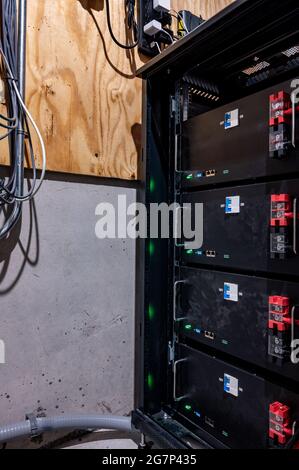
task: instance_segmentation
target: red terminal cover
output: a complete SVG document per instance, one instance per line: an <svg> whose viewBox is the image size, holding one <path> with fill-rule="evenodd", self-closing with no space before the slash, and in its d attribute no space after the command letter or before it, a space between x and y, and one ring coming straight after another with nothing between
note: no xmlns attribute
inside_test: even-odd
<svg viewBox="0 0 299 470"><path fill-rule="evenodd" d="M290 195L286 194L280 194L278 195L271 195L271 226L276 226L285 227L289 225L291 220L294 216L293 212L291 212L291 199Z"/></svg>
<svg viewBox="0 0 299 470"><path fill-rule="evenodd" d="M288 297L278 296L269 296L269 320L268 325L270 329L274 329L275 327L280 331L286 331L287 327L291 322L291 318L289 317L290 311L290 300Z"/></svg>
<svg viewBox="0 0 299 470"><path fill-rule="evenodd" d="M269 436L271 440L277 438L279 444L284 445L287 443L288 438L292 436L292 430L290 427L290 407L281 403L277 401L271 404L269 408Z"/></svg>
<svg viewBox="0 0 299 470"><path fill-rule="evenodd" d="M290 123L292 105L290 95L283 91L270 95L270 116L269 125L272 126L285 123Z"/></svg>

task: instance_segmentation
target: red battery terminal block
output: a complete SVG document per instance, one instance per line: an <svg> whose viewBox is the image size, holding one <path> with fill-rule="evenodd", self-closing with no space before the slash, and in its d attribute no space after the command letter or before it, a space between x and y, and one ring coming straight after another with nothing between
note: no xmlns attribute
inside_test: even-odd
<svg viewBox="0 0 299 470"><path fill-rule="evenodd" d="M290 300L288 297L278 296L269 296L269 320L268 325L270 329L277 328L278 331L285 331L291 323L290 312Z"/></svg>
<svg viewBox="0 0 299 470"><path fill-rule="evenodd" d="M286 194L282 194L278 195L271 195L271 226L276 227L276 226L285 227L289 225L294 216L293 212L291 211L292 207L292 203L290 195Z"/></svg>
<svg viewBox="0 0 299 470"><path fill-rule="evenodd" d="M287 441L293 434L292 427L290 424L290 408L286 405L279 402L275 402L270 405L269 412L269 435L270 439L276 439L280 445L286 445Z"/></svg>
<svg viewBox="0 0 299 470"><path fill-rule="evenodd" d="M270 96L270 118L269 125L274 126L285 123L290 124L291 122L292 108L292 104L290 95L283 91L277 93Z"/></svg>

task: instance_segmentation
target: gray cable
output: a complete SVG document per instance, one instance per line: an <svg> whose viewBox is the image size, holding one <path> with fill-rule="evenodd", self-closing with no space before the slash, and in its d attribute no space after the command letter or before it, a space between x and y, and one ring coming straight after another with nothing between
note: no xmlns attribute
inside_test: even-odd
<svg viewBox="0 0 299 470"><path fill-rule="evenodd" d="M96 430L101 429L116 430L128 432L132 432L132 423L130 417L123 417L111 415L70 415L68 416L57 416L46 418L36 418L37 427L32 434L32 432L30 419L25 421L5 426L0 427L0 442L6 442L18 438L30 437L33 435L39 435L45 432L57 431L66 429L71 430Z"/></svg>
<svg viewBox="0 0 299 470"><path fill-rule="evenodd" d="M19 0L18 9L18 16L19 20L17 25L16 18L17 13L16 0L8 2L1 2L2 7L7 7L7 11L2 20L8 22L7 30L11 33L5 42L0 42L7 54L10 60L13 78L18 78L19 84L24 84L25 74L26 34L26 22L27 0ZM9 192L15 192L18 196L22 195L23 173L24 151L23 153L24 135L18 132L23 129L20 125L18 118L18 130L15 130L14 139L10 141L10 152L14 156L12 164L13 170L8 185L0 188L0 195L2 196L2 191L8 189ZM0 229L0 239L5 238L19 220L22 212L22 205L20 201L13 201L13 207L12 212L4 224ZM13 89L12 81L8 79L8 86ZM15 94L13 94L12 100L16 106ZM16 53L17 46L16 39L18 36L18 52ZM24 88L19 90L23 96ZM2 24L2 34L5 28L4 29ZM6 199L2 197L3 201Z"/></svg>

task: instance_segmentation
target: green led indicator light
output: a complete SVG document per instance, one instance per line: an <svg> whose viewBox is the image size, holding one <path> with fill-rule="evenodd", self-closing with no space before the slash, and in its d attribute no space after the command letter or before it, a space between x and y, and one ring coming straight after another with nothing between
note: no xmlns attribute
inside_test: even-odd
<svg viewBox="0 0 299 470"><path fill-rule="evenodd" d="M223 339L222 342L222 344L227 345L228 345L228 341Z"/></svg>
<svg viewBox="0 0 299 470"><path fill-rule="evenodd" d="M225 175L229 174L229 170L224 170L223 173Z"/></svg>
<svg viewBox="0 0 299 470"><path fill-rule="evenodd" d="M152 390L154 387L154 381L153 376L150 372L147 377L147 384L149 389Z"/></svg>
<svg viewBox="0 0 299 470"><path fill-rule="evenodd" d="M193 178L193 174L190 174L186 176L187 181L188 180L192 180Z"/></svg>
<svg viewBox="0 0 299 470"><path fill-rule="evenodd" d="M155 316L155 312L156 314L154 306L151 303L148 308L148 316L150 320L153 320Z"/></svg>
<svg viewBox="0 0 299 470"><path fill-rule="evenodd" d="M222 435L226 437L229 437L229 435L226 431L222 431Z"/></svg>
<svg viewBox="0 0 299 470"><path fill-rule="evenodd" d="M229 254L225 254L224 257L224 259L230 259L230 255Z"/></svg>
<svg viewBox="0 0 299 470"><path fill-rule="evenodd" d="M155 252L155 245L153 241L150 241L148 245L148 249L150 256L153 256Z"/></svg>
<svg viewBox="0 0 299 470"><path fill-rule="evenodd" d="M152 177L150 180L150 184L149 189L150 187L150 192L153 193L155 191L156 187L156 183L154 179Z"/></svg>
<svg viewBox="0 0 299 470"><path fill-rule="evenodd" d="M185 329L187 330L191 330L192 329L192 325L191 324L187 324L186 326L185 324Z"/></svg>
<svg viewBox="0 0 299 470"><path fill-rule="evenodd" d="M184 407L186 411L191 411L192 409L191 405L187 404L188 405L184 405L186 406Z"/></svg>
<svg viewBox="0 0 299 470"><path fill-rule="evenodd" d="M186 251L186 254L191 255L193 254L193 250L191 249L190 249Z"/></svg>

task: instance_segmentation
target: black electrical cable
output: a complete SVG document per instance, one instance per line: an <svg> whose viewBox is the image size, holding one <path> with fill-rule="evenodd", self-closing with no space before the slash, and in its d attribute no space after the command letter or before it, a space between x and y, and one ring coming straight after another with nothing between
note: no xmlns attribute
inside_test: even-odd
<svg viewBox="0 0 299 470"><path fill-rule="evenodd" d="M133 31L133 34L134 40L137 44L135 45L138 45L139 37L139 31L138 24L135 17L135 8L136 4L135 0L126 0L127 21L128 29Z"/></svg>
<svg viewBox="0 0 299 470"><path fill-rule="evenodd" d="M126 9L128 22L127 25L129 30L133 30L134 42L133 44L126 45L119 42L117 38L115 37L112 26L111 19L110 5L109 0L106 0L106 10L108 29L114 43L119 47L126 50L131 50L138 46L139 42L139 31L137 23L135 17L135 0L126 0Z"/></svg>

